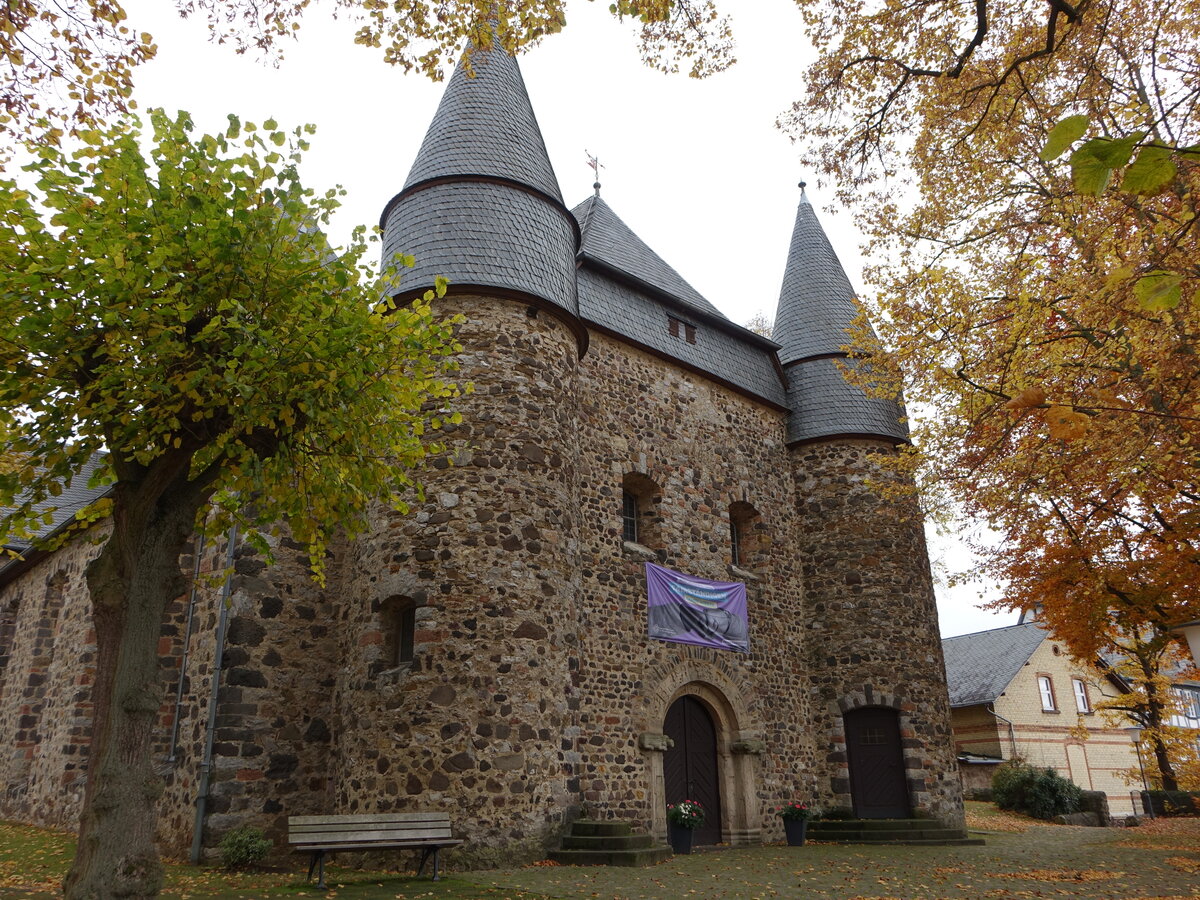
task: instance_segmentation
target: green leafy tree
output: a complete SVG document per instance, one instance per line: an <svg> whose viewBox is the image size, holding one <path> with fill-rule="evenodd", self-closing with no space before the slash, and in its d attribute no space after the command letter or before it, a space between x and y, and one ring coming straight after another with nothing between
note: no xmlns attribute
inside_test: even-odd
<svg viewBox="0 0 1200 900"><path fill-rule="evenodd" d="M173 118L156 109L148 154L140 145L139 123L81 133L82 148L69 154L51 142L32 147L27 188L5 179L0 243L0 458L18 461L0 468L0 540L25 528L96 453L106 454L102 475L113 483L105 508L113 527L86 573L97 643L93 730L78 853L66 885L67 897L153 896L161 880L152 812L159 782L150 765L150 740L160 699L156 645L166 605L186 588L179 557L195 530L262 529L281 522L306 546L318 577L330 529L357 530L369 501L421 494L411 472L441 447L426 438L455 414L444 408L460 391L453 382L456 322L435 320L430 307L433 294L402 308L385 299L396 276L376 277L363 262L371 247L360 228L343 251L333 252L320 232L338 203L336 190L319 195L301 185L297 173L305 130L287 135L270 120L260 129L232 118L227 133L195 137L187 113Z"/></svg>

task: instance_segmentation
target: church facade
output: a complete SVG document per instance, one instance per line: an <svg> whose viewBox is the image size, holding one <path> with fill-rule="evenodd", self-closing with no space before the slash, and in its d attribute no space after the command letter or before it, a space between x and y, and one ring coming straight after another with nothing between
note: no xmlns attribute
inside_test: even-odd
<svg viewBox="0 0 1200 900"><path fill-rule="evenodd" d="M801 196L772 341L730 322L637 237L597 193L572 210L565 206L515 59L496 50L474 55L475 78L455 72L405 185L383 210L385 252L416 255L400 299L422 292L441 274L452 286L440 309L463 314L463 423L447 430L450 455L424 474L428 502L404 516L380 509L368 534L333 549L326 588L311 583L302 549L281 538L270 565L235 538L194 549L188 570L233 572L223 583L199 581L163 624L160 832L167 853L201 853L234 824L259 824L282 844L288 814L445 810L466 845L452 856L480 864L541 856L575 817L612 818L663 836L667 803L697 798L710 812L699 842L741 844L781 838L773 808L795 800L870 817L927 816L961 828L963 812L922 518L915 502L880 498L878 462L908 439L898 404L862 395L837 368L856 309L851 286L807 198ZM53 553L30 551L0 572L0 817L71 827L78 814L86 762L92 641L83 569L96 544L81 539ZM646 563L705 580L745 584L745 652L649 637Z"/></svg>

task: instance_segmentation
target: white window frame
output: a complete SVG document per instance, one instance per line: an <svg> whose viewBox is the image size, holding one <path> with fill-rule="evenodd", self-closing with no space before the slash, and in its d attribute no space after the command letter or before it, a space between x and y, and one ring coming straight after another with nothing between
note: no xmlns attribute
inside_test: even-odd
<svg viewBox="0 0 1200 900"><path fill-rule="evenodd" d="M1071 678L1075 698L1078 713L1087 714L1092 713L1086 682L1078 678Z"/></svg>
<svg viewBox="0 0 1200 900"><path fill-rule="evenodd" d="M1037 680L1039 692L1041 698L1042 710L1048 712L1058 712L1056 704L1052 681L1050 675L1038 675Z"/></svg>

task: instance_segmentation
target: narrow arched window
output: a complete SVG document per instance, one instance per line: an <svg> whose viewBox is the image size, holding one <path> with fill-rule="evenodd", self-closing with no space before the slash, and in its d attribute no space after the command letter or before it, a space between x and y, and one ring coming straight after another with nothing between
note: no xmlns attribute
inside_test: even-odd
<svg viewBox="0 0 1200 900"><path fill-rule="evenodd" d="M416 606L412 598L404 596L394 596L385 601L382 607L383 628L385 636L385 662L392 666L408 665L413 661L415 644L415 620Z"/></svg>
<svg viewBox="0 0 1200 900"><path fill-rule="evenodd" d="M729 506L730 562L733 566L746 570L754 570L764 565L768 541L761 515L753 505L745 501L736 501Z"/></svg>
<svg viewBox="0 0 1200 900"><path fill-rule="evenodd" d="M626 474L622 480L621 533L623 542L635 543L645 547L657 549L659 538L659 519L658 510L661 500L660 489L654 481L644 474L633 472Z"/></svg>
<svg viewBox="0 0 1200 900"><path fill-rule="evenodd" d="M637 543L639 539L638 520L638 498L628 491L622 491L622 536L624 541Z"/></svg>

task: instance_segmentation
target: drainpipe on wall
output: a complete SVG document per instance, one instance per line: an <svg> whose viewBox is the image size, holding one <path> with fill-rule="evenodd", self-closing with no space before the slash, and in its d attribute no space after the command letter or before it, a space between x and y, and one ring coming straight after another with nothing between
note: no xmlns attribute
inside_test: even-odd
<svg viewBox="0 0 1200 900"><path fill-rule="evenodd" d="M1009 733L1010 741L1012 749L1012 758L1017 758L1018 754L1015 736L1014 725L1012 721L1007 719L994 710L994 704L989 704L986 708L995 718L1007 724Z"/></svg>
<svg viewBox="0 0 1200 900"><path fill-rule="evenodd" d="M172 730L169 754L166 762L173 764L177 761L178 739L180 724L180 717L190 642L193 630L195 606L202 558L205 547L205 537L202 531L198 536L194 550L194 568L188 604L185 633L176 690L176 696L172 721Z"/></svg>
<svg viewBox="0 0 1200 900"><path fill-rule="evenodd" d="M196 864L200 861L203 823L206 817L206 808L209 789L219 690L233 572L233 561L237 535L236 523L229 530L225 580L221 589L220 607L207 719L204 750L200 767L198 792L196 802L196 813L190 857L191 863Z"/></svg>

